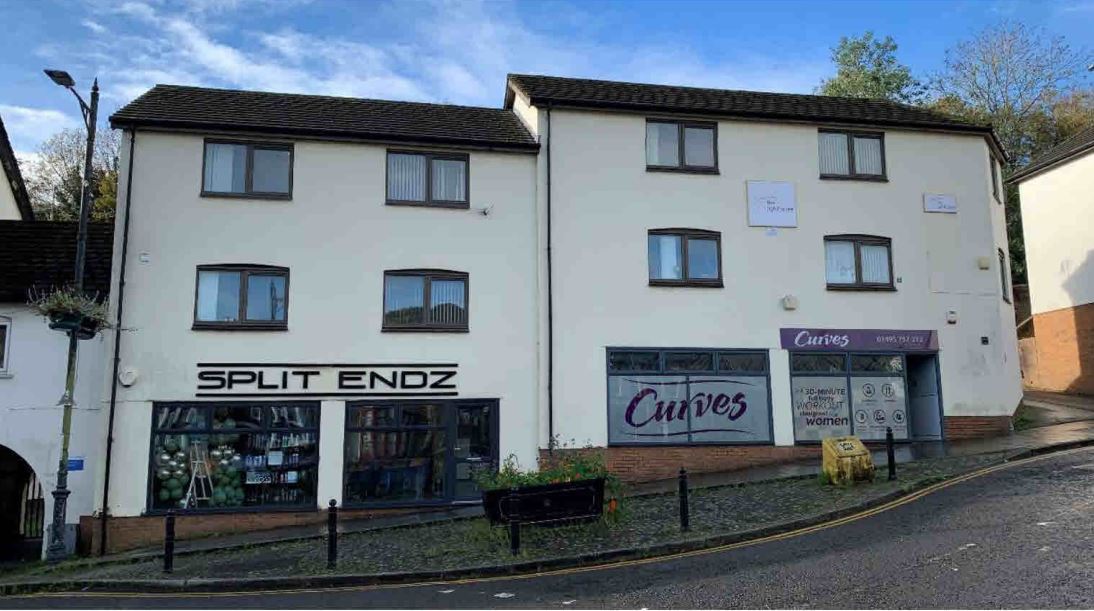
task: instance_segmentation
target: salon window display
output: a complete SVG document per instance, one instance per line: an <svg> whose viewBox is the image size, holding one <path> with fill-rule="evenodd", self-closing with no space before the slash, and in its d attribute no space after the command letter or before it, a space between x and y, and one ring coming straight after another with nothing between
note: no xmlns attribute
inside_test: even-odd
<svg viewBox="0 0 1094 611"><path fill-rule="evenodd" d="M155 405L151 453L150 510L228 510L254 507L315 506L318 459L318 404L313 402L275 403L163 403Z"/></svg>

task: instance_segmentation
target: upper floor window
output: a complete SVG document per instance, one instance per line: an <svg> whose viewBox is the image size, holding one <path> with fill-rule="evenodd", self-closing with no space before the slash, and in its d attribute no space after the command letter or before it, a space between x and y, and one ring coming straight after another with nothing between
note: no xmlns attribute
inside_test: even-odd
<svg viewBox="0 0 1094 611"><path fill-rule="evenodd" d="M658 229L649 231L648 236L649 285L722 287L720 233L711 231L695 229Z"/></svg>
<svg viewBox="0 0 1094 611"><path fill-rule="evenodd" d="M1011 294L1009 278L1009 267L1007 264L1007 259L1006 254L1003 249L998 249L997 253L999 264L999 269L1001 285L1002 297L1007 303L1011 303Z"/></svg>
<svg viewBox="0 0 1094 611"><path fill-rule="evenodd" d="M387 203L464 208L469 207L469 155L457 153L424 153L387 151Z"/></svg>
<svg viewBox="0 0 1094 611"><path fill-rule="evenodd" d="M0 374L4 374L8 371L9 359L8 354L10 342L10 333L11 323L10 319L4 317L0 317Z"/></svg>
<svg viewBox="0 0 1094 611"><path fill-rule="evenodd" d="M825 237L826 280L828 289L883 290L894 290L891 259L891 239L882 237L858 235L836 235Z"/></svg>
<svg viewBox="0 0 1094 611"><path fill-rule="evenodd" d="M646 155L647 169L658 170L673 170L703 172L717 172L717 124L707 123L647 120Z"/></svg>
<svg viewBox="0 0 1094 611"><path fill-rule="evenodd" d="M287 199L291 198L292 182L293 146L289 144L205 140L202 195Z"/></svg>
<svg viewBox="0 0 1094 611"><path fill-rule="evenodd" d="M1002 203L1000 195L999 178L999 165L992 155L989 159L991 173L992 189L992 193L997 202Z"/></svg>
<svg viewBox="0 0 1094 611"><path fill-rule="evenodd" d="M387 331L468 331L468 273L440 270L395 270L384 272L384 311L382 329Z"/></svg>
<svg viewBox="0 0 1094 611"><path fill-rule="evenodd" d="M870 180L885 180L886 170L884 151L884 138L882 133L822 130L819 133L820 178L846 178Z"/></svg>
<svg viewBox="0 0 1094 611"><path fill-rule="evenodd" d="M285 329L287 325L287 297L289 270L282 267L247 265L209 265L198 267L194 323L194 329Z"/></svg>

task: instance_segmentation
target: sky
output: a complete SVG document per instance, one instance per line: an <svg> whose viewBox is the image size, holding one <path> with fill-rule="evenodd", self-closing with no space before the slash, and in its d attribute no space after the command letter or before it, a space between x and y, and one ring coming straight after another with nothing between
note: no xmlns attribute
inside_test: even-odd
<svg viewBox="0 0 1094 611"><path fill-rule="evenodd" d="M1026 2L1016 0L892 1L654 1L469 0L0 0L0 111L18 156L28 160L43 140L61 128L80 126L78 103L43 75L43 67L69 70L84 96L97 76L102 90L100 121L156 83L164 83L450 103L500 107L507 72L532 73L736 89L808 93L833 72L829 50L843 37L868 31L895 37L899 59L923 77L942 67L946 49L989 25L1008 20L1037 26L1094 55L1094 0Z"/></svg>

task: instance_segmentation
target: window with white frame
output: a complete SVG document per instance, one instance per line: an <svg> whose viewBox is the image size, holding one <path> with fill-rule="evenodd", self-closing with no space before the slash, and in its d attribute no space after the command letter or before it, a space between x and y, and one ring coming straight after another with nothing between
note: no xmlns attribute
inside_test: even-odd
<svg viewBox="0 0 1094 611"><path fill-rule="evenodd" d="M819 161L821 178L842 178L872 180L883 180L886 175L886 168L884 150L884 137L882 133L826 130L820 130L819 135Z"/></svg>
<svg viewBox="0 0 1094 611"><path fill-rule="evenodd" d="M874 290L893 290L891 254L891 239L882 237L861 235L835 235L825 237L826 282L829 289Z"/></svg>

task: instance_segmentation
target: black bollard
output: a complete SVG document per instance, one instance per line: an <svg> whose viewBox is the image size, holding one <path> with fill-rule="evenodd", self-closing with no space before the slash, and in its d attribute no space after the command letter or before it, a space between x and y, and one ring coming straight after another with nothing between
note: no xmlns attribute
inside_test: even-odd
<svg viewBox="0 0 1094 611"><path fill-rule="evenodd" d="M168 509L165 519L164 551L163 568L164 573L171 573L173 570L173 561L175 542L175 513L173 509Z"/></svg>
<svg viewBox="0 0 1094 611"><path fill-rule="evenodd" d="M678 481L678 487L680 522L681 531L685 532L690 529L689 504L688 497L688 477L685 469L681 467L679 472Z"/></svg>
<svg viewBox="0 0 1094 611"><path fill-rule="evenodd" d="M337 562L337 534L338 512L336 500L332 499L329 502L328 516L327 551L327 561L328 569L335 569Z"/></svg>
<svg viewBox="0 0 1094 611"><path fill-rule="evenodd" d="M509 512L509 528L510 546L512 555L518 555L520 551L520 529L519 506L519 495L516 487L510 488L510 493L507 500Z"/></svg>
<svg viewBox="0 0 1094 611"><path fill-rule="evenodd" d="M886 432L886 444L888 467L888 480L892 481L896 479L896 469L894 451L894 437L891 427L887 427Z"/></svg>

